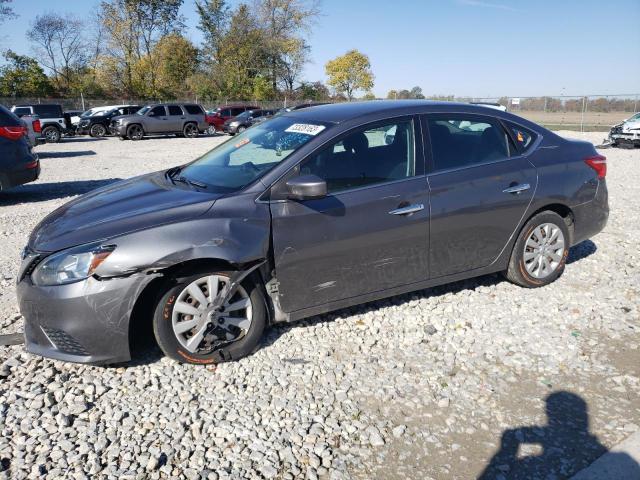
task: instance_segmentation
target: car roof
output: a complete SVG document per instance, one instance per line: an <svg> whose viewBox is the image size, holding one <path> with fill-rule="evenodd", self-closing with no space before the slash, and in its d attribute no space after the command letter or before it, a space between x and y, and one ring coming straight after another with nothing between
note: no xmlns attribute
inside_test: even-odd
<svg viewBox="0 0 640 480"><path fill-rule="evenodd" d="M540 126L515 115L490 107L465 103L423 100L375 100L371 101L364 101L348 102L313 106L297 110L293 110L283 114L283 116L309 121L315 121L329 123L339 123L358 118L383 114L387 116L413 115L423 113L435 113L439 112L456 113L483 114L515 121L531 128L535 127L539 130Z"/></svg>

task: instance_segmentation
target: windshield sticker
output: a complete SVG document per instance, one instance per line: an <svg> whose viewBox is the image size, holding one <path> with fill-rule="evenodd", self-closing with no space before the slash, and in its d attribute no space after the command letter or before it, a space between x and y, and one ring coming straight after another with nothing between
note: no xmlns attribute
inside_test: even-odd
<svg viewBox="0 0 640 480"><path fill-rule="evenodd" d="M250 141L250 139L246 138L235 144L235 148L239 148L243 146L244 145L248 144Z"/></svg>
<svg viewBox="0 0 640 480"><path fill-rule="evenodd" d="M314 136L318 134L325 129L325 126L321 125L305 124L297 123L292 125L285 130L286 132L295 133L300 133L309 135Z"/></svg>

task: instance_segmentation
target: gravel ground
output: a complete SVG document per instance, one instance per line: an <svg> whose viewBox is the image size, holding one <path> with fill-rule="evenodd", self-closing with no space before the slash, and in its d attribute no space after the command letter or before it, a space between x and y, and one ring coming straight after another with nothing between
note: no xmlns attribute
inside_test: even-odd
<svg viewBox="0 0 640 480"><path fill-rule="evenodd" d="M249 358L211 368L181 365L164 358L152 346L127 366L105 368L82 366L43 359L23 353L21 345L0 348L0 478L301 478L408 478L425 479L476 478L489 465L485 478L567 478L640 427L640 150L604 150L609 160L610 221L603 233L573 248L564 276L550 287L524 291L495 275L417 292L271 329L261 349ZM72 197L119 178L168 167L194 157L220 142L225 137L203 137L196 139L160 138L133 143L110 139L79 139L38 147L44 169L40 181L0 195L0 333L11 333L23 329L13 289L21 250L30 231L43 216ZM598 143L604 135L561 132Z"/></svg>

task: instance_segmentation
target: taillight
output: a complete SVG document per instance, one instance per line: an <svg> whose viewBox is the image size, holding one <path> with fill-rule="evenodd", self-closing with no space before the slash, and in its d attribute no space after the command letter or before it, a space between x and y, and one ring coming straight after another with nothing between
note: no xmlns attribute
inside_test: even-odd
<svg viewBox="0 0 640 480"><path fill-rule="evenodd" d="M32 122L33 129L35 133L41 133L41 123L39 119L37 119Z"/></svg>
<svg viewBox="0 0 640 480"><path fill-rule="evenodd" d="M0 136L14 141L20 139L22 136L27 134L27 128L24 126L9 126L1 127L0 125Z"/></svg>
<svg viewBox="0 0 640 480"><path fill-rule="evenodd" d="M38 160L34 160L34 161L27 163L25 166L26 169L33 169L38 167L39 166L39 162Z"/></svg>
<svg viewBox="0 0 640 480"><path fill-rule="evenodd" d="M599 179L605 178L607 170L607 161L605 156L600 155L596 155L587 158L584 160L587 165L596 171Z"/></svg>

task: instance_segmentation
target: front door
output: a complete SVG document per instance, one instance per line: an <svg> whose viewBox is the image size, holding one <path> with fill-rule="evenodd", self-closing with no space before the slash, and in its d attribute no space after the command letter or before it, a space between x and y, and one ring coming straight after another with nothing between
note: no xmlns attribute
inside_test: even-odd
<svg viewBox="0 0 640 480"><path fill-rule="evenodd" d="M301 201L274 201L271 205L275 264L282 309L289 312L425 280L428 276L429 193L425 176L421 141L415 142L414 119L409 117L370 125L350 131L303 162L297 171L301 174L314 174L327 181L328 195L320 199Z"/></svg>
<svg viewBox="0 0 640 480"><path fill-rule="evenodd" d="M491 117L455 114L426 115L423 120L428 126L431 148L430 172L428 178L431 191L430 266L431 277L435 278L468 271L491 265L500 255L514 233L533 197L537 182L537 173L533 165L517 152L510 137L497 119Z"/></svg>
<svg viewBox="0 0 640 480"><path fill-rule="evenodd" d="M147 133L163 133L169 131L168 126L169 121L167 116L166 111L164 106L159 105L154 107L147 115L147 118L145 124L145 129Z"/></svg>

